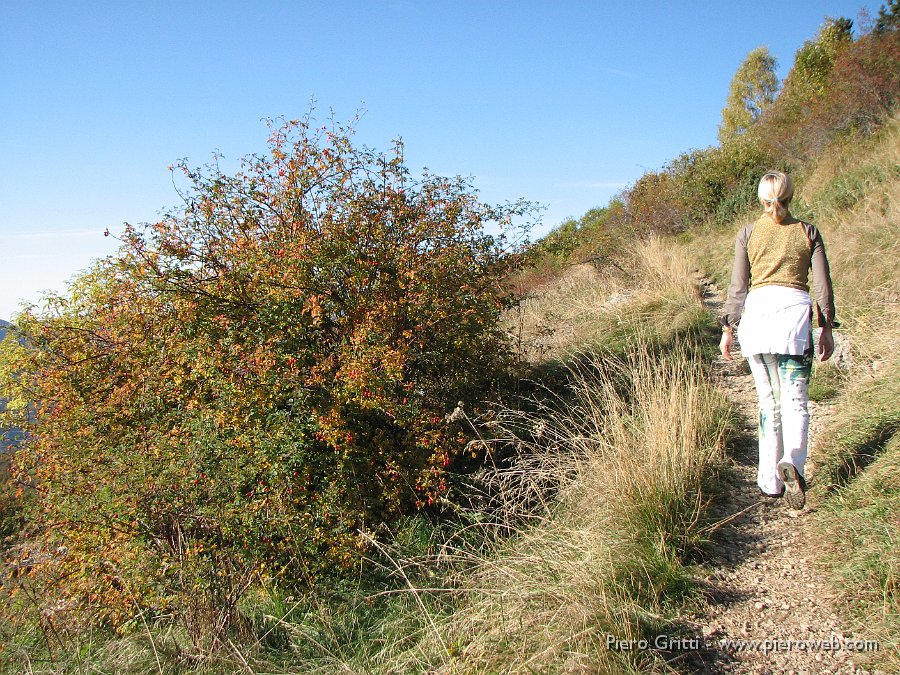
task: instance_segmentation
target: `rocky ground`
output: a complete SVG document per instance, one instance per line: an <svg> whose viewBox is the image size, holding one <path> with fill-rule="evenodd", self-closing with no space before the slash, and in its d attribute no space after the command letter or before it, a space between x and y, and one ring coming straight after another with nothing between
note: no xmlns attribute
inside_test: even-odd
<svg viewBox="0 0 900 675"><path fill-rule="evenodd" d="M801 511L790 510L782 500L762 497L755 486L757 463L756 434L756 394L751 374L738 353L732 363L720 358L714 369L714 375L739 410L745 431L733 460L734 470L726 479L726 492L732 494L718 514L722 519L733 518L715 532L716 551L707 580L709 590L706 611L688 618L706 648L687 658L696 659L692 669L698 672L747 674L806 673L814 674L879 673L864 666L872 652L863 651L863 638L842 622L833 605L833 593L815 564L809 525L815 513L815 499ZM828 405L811 402L811 450L807 471L811 492L815 494L815 445L817 436L823 432L831 412ZM711 285L704 293L706 302L716 314L722 295Z"/></svg>

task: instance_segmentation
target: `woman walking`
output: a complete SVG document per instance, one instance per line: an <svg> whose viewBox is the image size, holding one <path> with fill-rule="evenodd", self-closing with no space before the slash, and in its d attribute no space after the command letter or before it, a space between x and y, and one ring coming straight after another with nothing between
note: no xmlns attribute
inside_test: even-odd
<svg viewBox="0 0 900 675"><path fill-rule="evenodd" d="M817 352L823 362L831 356L834 346L832 329L837 326L830 272L821 235L814 226L794 218L787 209L794 194L791 178L783 172L772 171L763 175L757 192L765 213L759 219L741 229L737 236L731 282L722 320L723 334L719 345L723 357L730 361L735 327L742 354L748 359L759 399L759 465L757 483L763 494L772 497L784 496L789 507L800 510L805 504L806 483L804 476L809 431L808 388L814 350L812 332L813 303L821 332ZM815 304L809 294L809 269L813 272Z"/></svg>

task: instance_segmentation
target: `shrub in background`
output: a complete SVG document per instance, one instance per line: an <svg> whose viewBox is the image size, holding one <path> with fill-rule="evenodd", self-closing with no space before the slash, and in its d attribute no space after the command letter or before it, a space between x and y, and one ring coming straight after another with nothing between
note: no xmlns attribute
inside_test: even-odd
<svg viewBox="0 0 900 675"><path fill-rule="evenodd" d="M632 233L639 236L680 233L711 219L719 224L726 223L755 203L757 178L776 163L753 132L735 136L722 145L683 153L670 162L659 172L647 172L624 195L624 219Z"/></svg>
<svg viewBox="0 0 900 675"><path fill-rule="evenodd" d="M889 22L893 14L881 8L886 20L883 28L852 40L851 23L848 19L828 19L814 39L806 42L797 53L792 69L776 102L768 109L759 122L759 136L773 154L792 164L801 165L816 156L838 135L871 134L891 116L900 88L900 31Z"/></svg>

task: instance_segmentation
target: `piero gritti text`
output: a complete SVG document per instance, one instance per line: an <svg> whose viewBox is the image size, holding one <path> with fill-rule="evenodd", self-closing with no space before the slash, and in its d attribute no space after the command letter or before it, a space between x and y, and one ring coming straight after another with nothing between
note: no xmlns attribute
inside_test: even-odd
<svg viewBox="0 0 900 675"><path fill-rule="evenodd" d="M646 650L679 651L722 650L730 653L758 651L766 654L784 652L865 652L878 651L881 647L877 641L845 638L834 636L818 639L795 639L777 638L757 640L748 640L723 638L717 639L661 634L647 638L622 638L608 633L606 639L606 648L611 651L641 651Z"/></svg>

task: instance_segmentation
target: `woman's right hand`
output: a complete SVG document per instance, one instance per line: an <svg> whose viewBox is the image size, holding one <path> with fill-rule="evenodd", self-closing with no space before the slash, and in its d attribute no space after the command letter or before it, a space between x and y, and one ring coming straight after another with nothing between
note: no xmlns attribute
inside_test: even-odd
<svg viewBox="0 0 900 675"><path fill-rule="evenodd" d="M719 345L720 351L724 359L730 361L732 360L731 349L733 342L733 330L724 330Z"/></svg>

